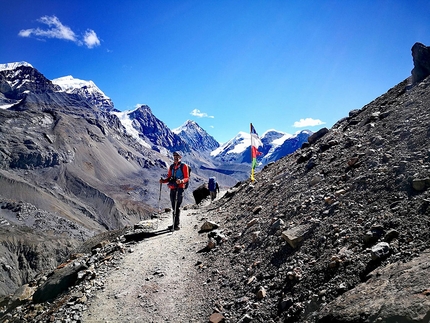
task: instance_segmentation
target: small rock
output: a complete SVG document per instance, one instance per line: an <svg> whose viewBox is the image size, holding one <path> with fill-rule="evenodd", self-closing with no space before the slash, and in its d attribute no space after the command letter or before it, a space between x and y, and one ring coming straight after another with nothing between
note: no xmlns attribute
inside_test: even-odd
<svg viewBox="0 0 430 323"><path fill-rule="evenodd" d="M209 318L209 322L212 323L220 323L225 321L225 317L220 313L213 313Z"/></svg>
<svg viewBox="0 0 430 323"><path fill-rule="evenodd" d="M252 212L254 213L252 214L257 214L261 211L263 207L261 205L256 207L255 207Z"/></svg>
<svg viewBox="0 0 430 323"><path fill-rule="evenodd" d="M255 218L253 219L247 223L247 226L248 228L254 225L259 222L258 218Z"/></svg>
<svg viewBox="0 0 430 323"><path fill-rule="evenodd" d="M252 321L252 317L250 315L246 314L237 322L240 323L248 323Z"/></svg>
<svg viewBox="0 0 430 323"><path fill-rule="evenodd" d="M205 232L213 230L218 228L220 226L214 222L210 221L206 221L201 227L201 231Z"/></svg>
<svg viewBox="0 0 430 323"><path fill-rule="evenodd" d="M262 299L266 297L267 293L264 287L260 287L260 289L258 290L256 295L257 299L261 300Z"/></svg>
<svg viewBox="0 0 430 323"><path fill-rule="evenodd" d="M371 252L372 260L375 260L383 258L389 255L391 248L390 250L390 245L386 242L381 242L371 248Z"/></svg>

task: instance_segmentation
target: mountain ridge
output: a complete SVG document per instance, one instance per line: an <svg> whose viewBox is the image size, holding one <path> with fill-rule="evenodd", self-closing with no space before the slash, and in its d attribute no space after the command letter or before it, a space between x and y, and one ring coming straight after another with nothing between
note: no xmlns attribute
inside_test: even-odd
<svg viewBox="0 0 430 323"><path fill-rule="evenodd" d="M138 106L133 110L123 111L121 112L115 109L112 100L100 90L93 81L86 81L75 78L69 75L52 80L51 82L55 87L55 91L61 91L78 96L85 99L89 104L98 108L104 111L112 113L119 117L125 127L134 137L142 139L141 143L154 144L152 148L167 155L169 151L179 150L185 153L189 152L188 147L175 136L175 131L177 129L179 137L183 137L189 146L193 147L194 150L208 152L210 155L215 156L210 153L219 148L220 144L194 121L195 125L188 130L193 132L193 134L183 131L188 122L191 126L190 120L186 121L183 125L175 129L171 130L160 120L155 117L148 105L142 105ZM1 64L4 70L11 70L21 67L26 67L33 68L32 65L26 62L16 62L14 63ZM276 153L272 153L272 158L261 158L260 166L264 166L268 162L273 161L282 156L282 150ZM236 160L240 163L250 163L249 153L245 151L244 156L237 156L228 160L230 162ZM230 142L245 132L239 131L238 135L231 139ZM265 145L269 144L269 148L275 149L268 140ZM222 154L224 156L230 153L230 149ZM286 150L290 154L293 150L291 148ZM131 120L126 120L125 115L128 115ZM307 133L306 130L299 133L303 135ZM223 157L218 156L217 160L223 160ZM200 130L195 132L196 124ZM241 144L250 145L250 141ZM297 144L293 147L299 148ZM201 142L205 142L204 146ZM163 146L167 151L163 150Z"/></svg>

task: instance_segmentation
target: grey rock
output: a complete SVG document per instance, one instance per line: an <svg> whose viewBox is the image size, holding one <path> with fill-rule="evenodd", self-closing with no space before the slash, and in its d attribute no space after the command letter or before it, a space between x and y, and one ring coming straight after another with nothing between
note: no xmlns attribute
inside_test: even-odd
<svg viewBox="0 0 430 323"><path fill-rule="evenodd" d="M48 278L46 282L41 285L35 292L33 296L33 301L36 303L41 303L55 298L62 293L66 291L69 287L73 286L77 283L78 279L78 273L82 270L87 269L87 265L81 264L74 266L71 264L53 272L53 274Z"/></svg>
<svg viewBox="0 0 430 323"><path fill-rule="evenodd" d="M303 241L311 226L307 225L301 225L299 226L293 227L289 229L282 232L282 238L286 241L287 241L289 245L293 248L297 248L299 244L299 243Z"/></svg>
<svg viewBox="0 0 430 323"><path fill-rule="evenodd" d="M430 300L428 296L428 283L430 280L430 251L426 251L420 257L416 258L409 262L392 264L374 271L371 278L364 283L358 285L353 289L347 292L323 308L319 317L321 323L330 322L360 322L371 321L392 322L396 321L407 322L418 322L422 323L427 322L430 314Z"/></svg>

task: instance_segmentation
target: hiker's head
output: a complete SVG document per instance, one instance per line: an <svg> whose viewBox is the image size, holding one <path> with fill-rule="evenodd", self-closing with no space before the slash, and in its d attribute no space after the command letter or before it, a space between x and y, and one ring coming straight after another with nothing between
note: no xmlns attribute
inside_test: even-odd
<svg viewBox="0 0 430 323"><path fill-rule="evenodd" d="M175 151L173 154L174 159L175 161L179 161L181 159L181 155L177 152Z"/></svg>

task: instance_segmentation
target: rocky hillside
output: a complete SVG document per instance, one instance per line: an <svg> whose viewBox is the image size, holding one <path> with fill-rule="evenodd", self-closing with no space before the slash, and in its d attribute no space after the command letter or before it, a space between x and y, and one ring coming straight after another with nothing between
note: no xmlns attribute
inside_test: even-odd
<svg viewBox="0 0 430 323"><path fill-rule="evenodd" d="M206 261L213 284L217 289L215 304L219 304L219 311L231 322L283 322L428 322L430 315L430 138L429 125L430 80L428 71L423 81L405 80L360 110L351 111L348 116L337 123L316 142L269 166L257 175L255 183L245 182L230 191L223 201L212 207L209 217L220 225L220 232L211 235L219 245L207 254ZM415 67L428 64L428 56L418 65L414 55Z"/></svg>

